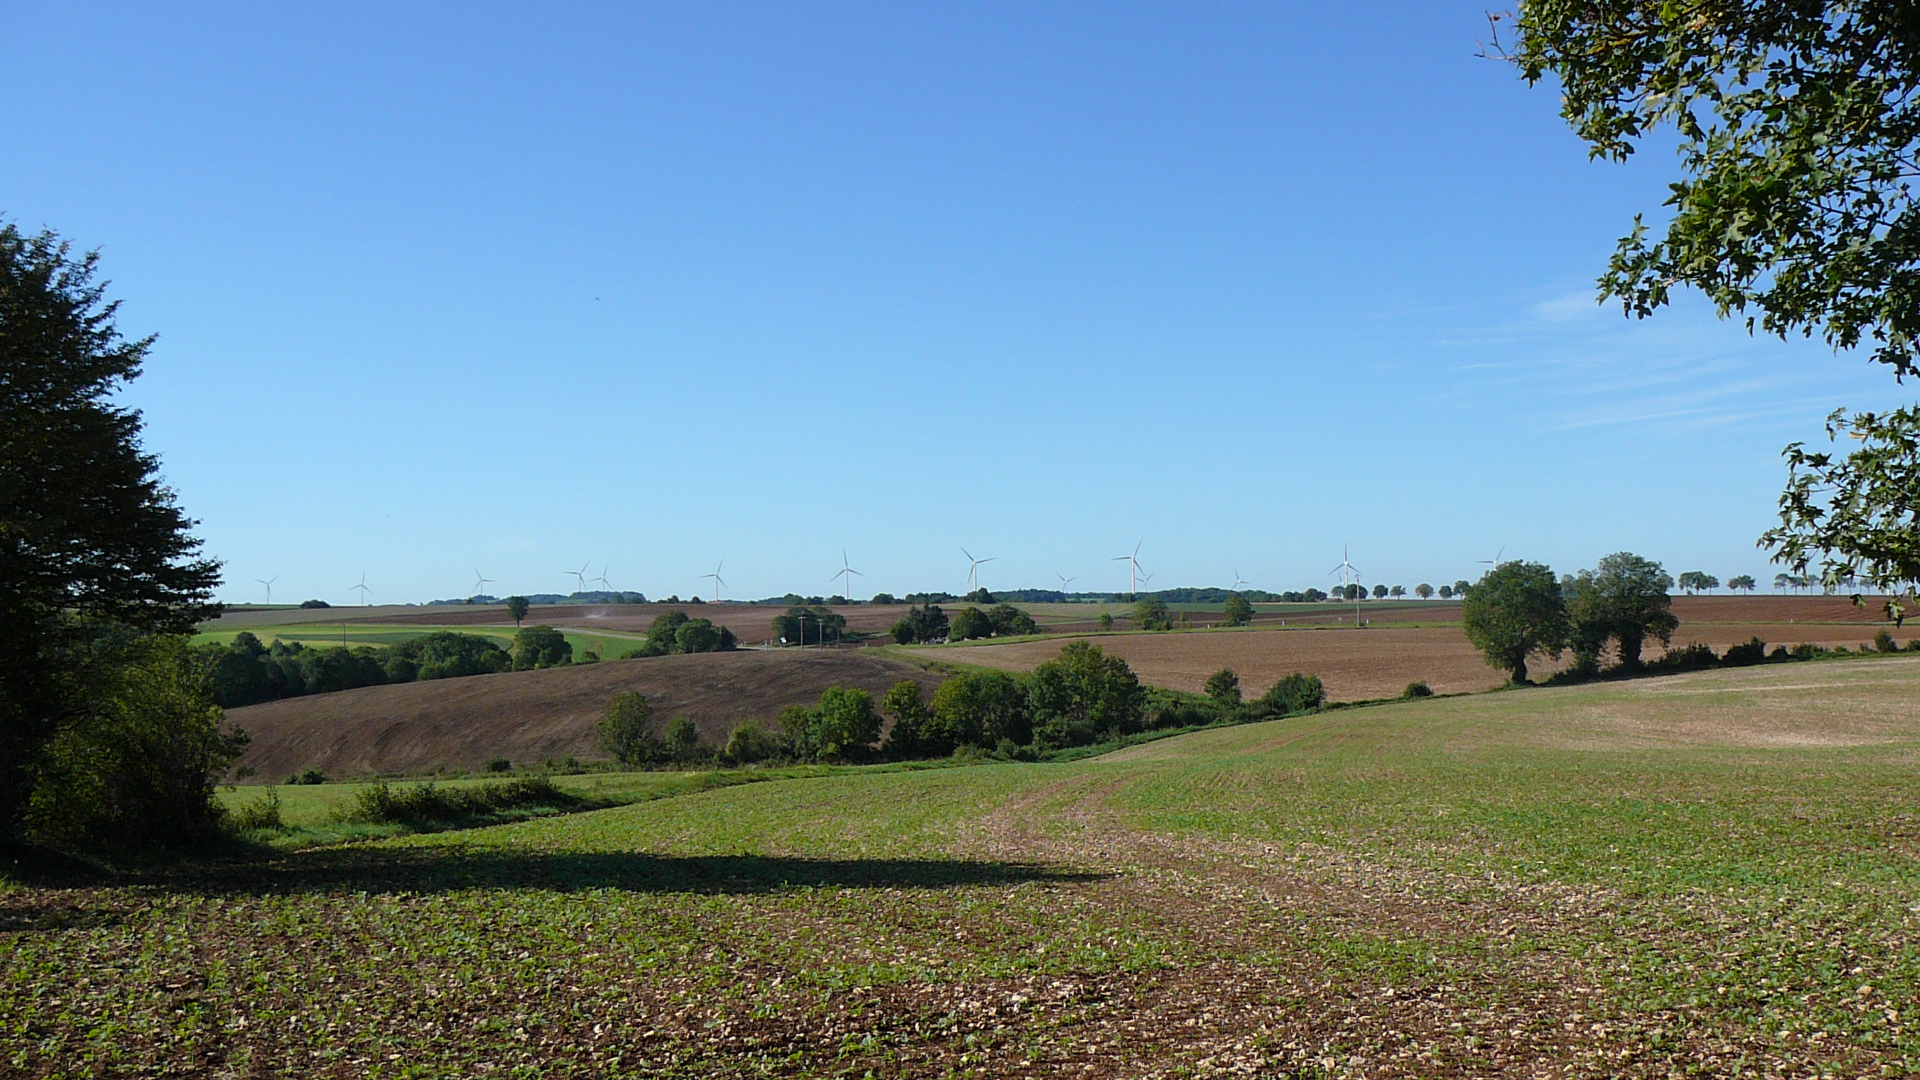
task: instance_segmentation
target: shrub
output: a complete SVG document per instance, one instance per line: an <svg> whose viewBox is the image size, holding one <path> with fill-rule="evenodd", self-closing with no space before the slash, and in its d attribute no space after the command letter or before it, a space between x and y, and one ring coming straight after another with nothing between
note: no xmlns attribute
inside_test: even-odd
<svg viewBox="0 0 1920 1080"><path fill-rule="evenodd" d="M572 645L560 631L547 626L537 626L520 630L513 639L512 652L512 664L515 671L569 664L572 658Z"/></svg>
<svg viewBox="0 0 1920 1080"><path fill-rule="evenodd" d="M1776 662L1790 660L1792 657L1785 645L1776 645L1769 655L1769 661Z"/></svg>
<svg viewBox="0 0 1920 1080"><path fill-rule="evenodd" d="M302 772L290 775L285 782L289 785L319 785L328 782L325 774L317 768L310 768Z"/></svg>
<svg viewBox="0 0 1920 1080"><path fill-rule="evenodd" d="M1730 646L1720 661L1726 666L1746 666L1763 663L1766 658L1766 643L1756 635L1747 642Z"/></svg>
<svg viewBox="0 0 1920 1080"><path fill-rule="evenodd" d="M1293 673L1276 682L1259 701L1260 710L1270 715L1282 716L1311 711L1319 708L1325 701L1325 691L1323 683L1317 676L1298 673Z"/></svg>
<svg viewBox="0 0 1920 1080"><path fill-rule="evenodd" d="M431 782L398 789L381 782L362 790L338 817L344 822L430 826L507 811L540 808L568 809L583 801L561 789L545 776L533 776L458 789L441 788Z"/></svg>
<svg viewBox="0 0 1920 1080"><path fill-rule="evenodd" d="M833 686L824 691L817 706L812 709L794 706L782 713L782 725L797 756L805 760L845 762L862 760L868 756L878 739L881 719L874 709L871 695L865 690Z"/></svg>
<svg viewBox="0 0 1920 1080"><path fill-rule="evenodd" d="M924 700L921 685L912 679L903 679L896 682L883 697L880 703L881 713L893 722L881 749L885 756L896 758L909 758L921 755L933 714Z"/></svg>
<svg viewBox="0 0 1920 1080"><path fill-rule="evenodd" d="M698 731L695 721L689 716L682 715L674 719L668 726L665 741L668 752L676 761L690 761L697 756L699 749Z"/></svg>
<svg viewBox="0 0 1920 1080"><path fill-rule="evenodd" d="M960 745L996 745L1003 738L1022 745L1031 740L1033 721L1027 686L1013 676L1000 672L979 672L954 676L942 682L934 693L929 716L921 722L922 753L944 756Z"/></svg>
<svg viewBox="0 0 1920 1080"><path fill-rule="evenodd" d="M91 669L92 693L81 715L60 730L43 751L26 809L27 836L58 849L124 852L164 850L206 841L218 832L224 812L214 798L215 783L235 762L247 741L242 733L223 727L224 713L212 703L207 676L182 637L100 641L83 661Z"/></svg>
<svg viewBox="0 0 1920 1080"><path fill-rule="evenodd" d="M1710 646L1703 643L1694 643L1679 649L1669 650L1656 665L1660 670L1676 672L1698 670L1713 667L1719 662L1719 658Z"/></svg>
<svg viewBox="0 0 1920 1080"><path fill-rule="evenodd" d="M1403 692L1403 698L1412 699L1432 697L1435 693L1425 680L1410 682Z"/></svg>
<svg viewBox="0 0 1920 1080"><path fill-rule="evenodd" d="M1156 599L1138 601L1134 606L1133 615L1135 626L1140 629L1152 631L1165 631L1173 629L1173 622L1170 610L1164 601Z"/></svg>
<svg viewBox="0 0 1920 1080"><path fill-rule="evenodd" d="M722 758L730 763L743 764L764 761L782 756L784 749L779 739L759 726L751 724L741 724L732 729L721 752Z"/></svg>
<svg viewBox="0 0 1920 1080"><path fill-rule="evenodd" d="M1219 701L1164 689L1155 689L1148 693L1144 724L1148 729L1159 730L1174 728L1209 726L1232 714Z"/></svg>
<svg viewBox="0 0 1920 1080"><path fill-rule="evenodd" d="M1809 660L1823 656L1826 650L1815 644L1802 642L1793 646L1790 653L1791 657L1796 660Z"/></svg>
<svg viewBox="0 0 1920 1080"><path fill-rule="evenodd" d="M509 772L512 767L511 760L501 757L489 758L485 765L486 771L492 773L502 773Z"/></svg>
<svg viewBox="0 0 1920 1080"><path fill-rule="evenodd" d="M1065 645L1057 658L1040 665L1029 678L1028 695L1037 745L1043 736L1047 748L1080 745L1135 733L1143 727L1146 693L1127 663L1119 656L1109 656L1090 642L1078 641Z"/></svg>
<svg viewBox="0 0 1920 1080"><path fill-rule="evenodd" d="M1098 628L1104 631L1111 631L1114 627L1114 620L1111 613L1102 613L1098 619Z"/></svg>
<svg viewBox="0 0 1920 1080"><path fill-rule="evenodd" d="M1204 686L1205 694L1219 704L1229 706L1236 706L1241 703L1242 695L1239 677L1231 668L1222 668L1209 677Z"/></svg>
<svg viewBox="0 0 1920 1080"><path fill-rule="evenodd" d="M652 709L646 698L635 690L616 694L611 698L597 727L598 740L602 748L623 765L631 767L664 760L666 753L665 745L652 734Z"/></svg>
<svg viewBox="0 0 1920 1080"><path fill-rule="evenodd" d="M993 633L992 622L984 612L974 607L968 607L955 614L950 621L949 640L962 641L988 637Z"/></svg>
<svg viewBox="0 0 1920 1080"><path fill-rule="evenodd" d="M1899 651L1900 646L1887 629L1883 628L1878 632L1873 640L1873 646L1879 652L1885 654Z"/></svg>
<svg viewBox="0 0 1920 1080"><path fill-rule="evenodd" d="M281 814L281 801L275 790L269 788L260 798L248 803L229 813L225 824L232 830L238 832L269 831L278 830L284 827Z"/></svg>

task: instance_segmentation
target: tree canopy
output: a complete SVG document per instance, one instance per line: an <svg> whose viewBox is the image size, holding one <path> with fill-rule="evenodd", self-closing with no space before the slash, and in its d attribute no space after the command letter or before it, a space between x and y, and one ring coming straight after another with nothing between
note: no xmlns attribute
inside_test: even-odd
<svg viewBox="0 0 1920 1080"><path fill-rule="evenodd" d="M126 340L116 327L117 301L107 301L95 253L77 254L51 231L28 237L8 223L0 226L0 621L8 630L0 639L0 842L16 835L39 753L61 729L92 709L94 694L73 678L68 656L109 626L151 633L184 633L219 610L210 597L219 577L217 561L203 557L189 520L160 479L158 458L141 450L142 417L112 401L115 393L138 376L154 339Z"/></svg>
<svg viewBox="0 0 1920 1080"><path fill-rule="evenodd" d="M1569 620L1561 586L1549 568L1538 563L1517 560L1499 564L1468 589L1462 608L1463 625L1470 642L1483 653L1490 665L1508 671L1513 684L1528 683L1527 660L1536 651L1557 658L1569 637Z"/></svg>
<svg viewBox="0 0 1920 1080"><path fill-rule="evenodd" d="M1639 666L1644 640L1650 636L1669 643L1679 621L1671 612L1670 589L1674 582L1659 563L1625 551L1602 558L1596 569L1583 571L1562 583L1572 630L1569 635L1577 667L1589 671L1597 668L1601 650L1609 640L1615 641L1620 664L1628 670Z"/></svg>

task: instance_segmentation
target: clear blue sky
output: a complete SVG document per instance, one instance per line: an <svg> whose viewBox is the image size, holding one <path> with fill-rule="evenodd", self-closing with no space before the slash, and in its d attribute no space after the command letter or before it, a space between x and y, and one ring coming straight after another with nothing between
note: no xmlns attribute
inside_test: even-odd
<svg viewBox="0 0 1920 1080"><path fill-rule="evenodd" d="M990 587L1124 588L1123 554L1137 543L1156 585L1323 586L1345 543L1370 583L1452 582L1500 549L1569 571L1626 548L1682 569L1773 575L1754 538L1772 522L1784 443L1818 437L1827 411L1900 401L1890 376L1816 342L1755 340L1694 302L1638 325L1592 303L1593 280L1636 210L1657 215L1674 158L1658 148L1627 167L1591 161L1557 115L1558 95L1476 55L1484 3L776 5L8 5L1 9L0 213L101 250L127 333L160 335L146 376L130 390L171 483L230 576L223 599L313 596L344 603L364 570L378 602L465 595L478 565L499 593L571 590L564 570L591 559L620 588L687 595L722 557L733 597L828 591L844 547L865 576L856 592L960 588L971 548Z"/></svg>

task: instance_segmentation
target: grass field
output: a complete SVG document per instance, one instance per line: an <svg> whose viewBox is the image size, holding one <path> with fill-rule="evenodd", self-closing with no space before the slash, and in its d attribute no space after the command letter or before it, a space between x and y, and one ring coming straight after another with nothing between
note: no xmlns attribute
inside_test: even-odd
<svg viewBox="0 0 1920 1080"><path fill-rule="evenodd" d="M1913 1010L1920 981L1919 659L1769 667L1395 704L1200 733L1078 763L839 773L738 786L491 829L402 837L118 884L20 884L0 893L0 1070L27 1076L1435 1076L1908 1076L1920 1068Z"/></svg>
<svg viewBox="0 0 1920 1080"><path fill-rule="evenodd" d="M411 625L349 624L344 627L336 622L330 626L323 624L306 624L250 627L232 626L202 631L193 638L193 644L217 643L229 644L242 632L253 632L263 643L270 644L276 640L319 647L347 645L392 646L424 636L441 627ZM565 629L561 632L573 646L576 658L589 650L597 652L603 659L614 659L645 643L646 634ZM512 626L501 628L461 626L444 628L487 638L504 648L510 648L516 632Z"/></svg>

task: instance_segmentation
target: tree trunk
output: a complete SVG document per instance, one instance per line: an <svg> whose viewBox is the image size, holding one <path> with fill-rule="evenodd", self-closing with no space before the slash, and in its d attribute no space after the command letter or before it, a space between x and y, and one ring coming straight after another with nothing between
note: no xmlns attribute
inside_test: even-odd
<svg viewBox="0 0 1920 1080"><path fill-rule="evenodd" d="M1511 675L1511 680L1514 685L1529 685L1526 657L1523 655L1514 662Z"/></svg>
<svg viewBox="0 0 1920 1080"><path fill-rule="evenodd" d="M1618 636L1620 667L1629 670L1637 669L1641 664L1641 657L1643 642L1642 635L1635 633L1623 633Z"/></svg>

